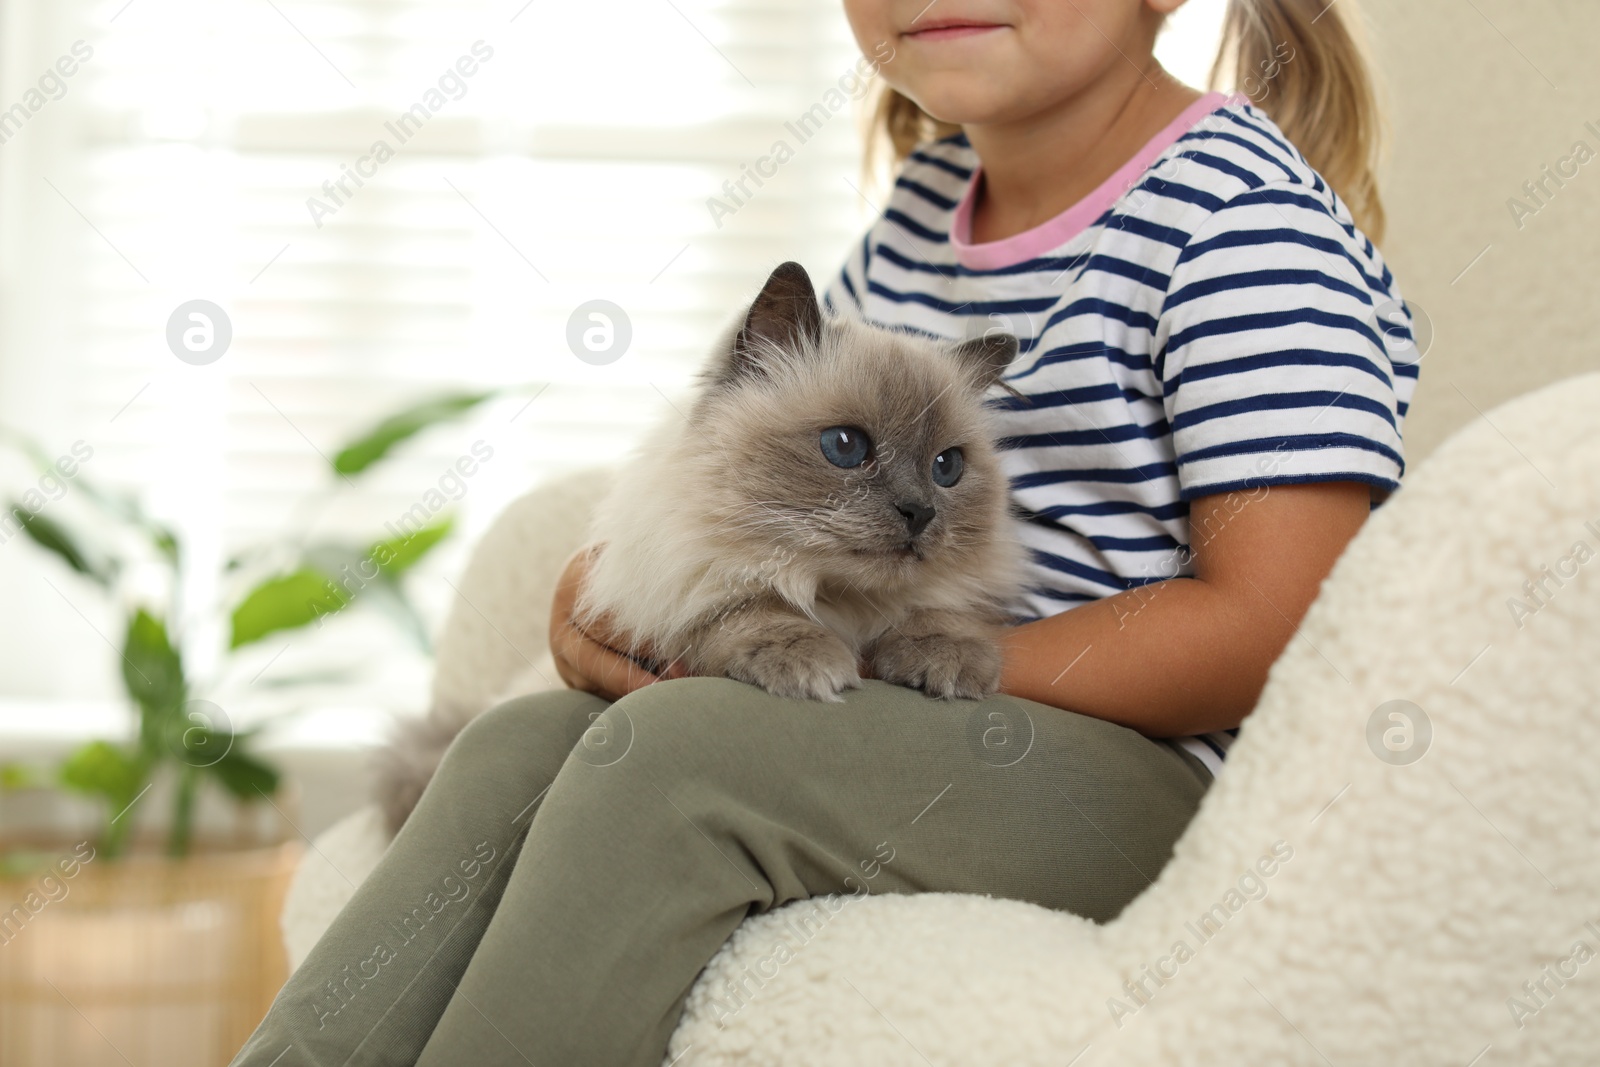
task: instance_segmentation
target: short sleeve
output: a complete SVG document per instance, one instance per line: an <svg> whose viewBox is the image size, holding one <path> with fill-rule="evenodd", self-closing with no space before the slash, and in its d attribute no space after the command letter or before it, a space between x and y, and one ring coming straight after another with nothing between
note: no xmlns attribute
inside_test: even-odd
<svg viewBox="0 0 1600 1067"><path fill-rule="evenodd" d="M822 299L824 309L829 315L850 317L858 319L864 317L863 300L871 234L870 230L854 247L839 272L825 290Z"/></svg>
<svg viewBox="0 0 1600 1067"><path fill-rule="evenodd" d="M1156 368L1173 442L1182 499L1262 485L1325 481L1354 481L1369 484L1378 498L1397 488L1404 467L1396 370L1384 337L1410 336L1409 312L1393 296L1390 277L1365 239L1306 186L1286 182L1265 184L1226 201L1187 241L1170 278L1156 334Z"/></svg>

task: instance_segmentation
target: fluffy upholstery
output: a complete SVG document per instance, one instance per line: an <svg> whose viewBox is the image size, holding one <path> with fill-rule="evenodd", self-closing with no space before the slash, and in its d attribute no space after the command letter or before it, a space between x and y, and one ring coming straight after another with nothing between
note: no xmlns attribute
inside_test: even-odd
<svg viewBox="0 0 1600 1067"><path fill-rule="evenodd" d="M1119 918L1103 927L1021 903L970 896L820 898L746 921L699 979L667 1059L686 1064L1152 1064L1325 1063L1566 1064L1591 1061L1600 1033L1600 725L1600 443L1594 431L1600 375L1586 375L1516 400L1466 428L1421 466L1348 548L1291 644L1171 864ZM284 918L295 947L331 917L295 907L311 897L301 884ZM1432 736L1402 733L1420 706ZM1392 701L1410 701L1409 719L1391 719ZM301 881L337 877L308 864Z"/></svg>

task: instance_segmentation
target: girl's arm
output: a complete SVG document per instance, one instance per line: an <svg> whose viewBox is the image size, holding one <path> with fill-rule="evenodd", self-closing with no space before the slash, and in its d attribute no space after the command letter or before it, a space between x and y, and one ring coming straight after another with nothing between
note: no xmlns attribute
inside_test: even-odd
<svg viewBox="0 0 1600 1067"><path fill-rule="evenodd" d="M1370 487L1353 481L1263 486L1247 492L1198 498L1190 506L1194 577L1167 579L1010 629L1005 635L1002 692L1119 723L1152 737L1184 736L1236 727L1253 708L1271 665L1287 644L1333 564L1369 513Z"/></svg>
<svg viewBox="0 0 1600 1067"><path fill-rule="evenodd" d="M590 544L579 549L566 563L554 593L549 626L549 642L558 672L568 687L592 693L613 701L643 686L659 681L684 676L682 665L674 663L661 675L653 674L616 649L628 645L623 635L615 631L602 620L587 630L579 627L573 618L580 589L600 545Z"/></svg>

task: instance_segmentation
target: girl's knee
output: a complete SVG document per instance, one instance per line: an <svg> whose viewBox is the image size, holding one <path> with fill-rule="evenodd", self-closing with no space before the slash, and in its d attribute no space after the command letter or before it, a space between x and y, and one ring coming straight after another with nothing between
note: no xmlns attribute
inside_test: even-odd
<svg viewBox="0 0 1600 1067"><path fill-rule="evenodd" d="M750 706L757 700L770 698L756 687L722 677L691 677L660 682L645 686L625 696L613 705L617 711L648 727L669 730L710 730L757 711Z"/></svg>
<svg viewBox="0 0 1600 1067"><path fill-rule="evenodd" d="M559 734L568 745L579 736L592 715L604 710L606 704L594 695L568 689L521 695L493 706L470 721L451 745L450 754L458 758L474 758L550 744L552 732Z"/></svg>
<svg viewBox="0 0 1600 1067"><path fill-rule="evenodd" d="M618 700L597 726L605 724L609 738L626 736L629 746L628 759L645 765L652 776L714 777L722 770L746 765L765 748L780 743L782 708L762 706L767 702L786 703L750 685L724 678L694 677L651 684Z"/></svg>

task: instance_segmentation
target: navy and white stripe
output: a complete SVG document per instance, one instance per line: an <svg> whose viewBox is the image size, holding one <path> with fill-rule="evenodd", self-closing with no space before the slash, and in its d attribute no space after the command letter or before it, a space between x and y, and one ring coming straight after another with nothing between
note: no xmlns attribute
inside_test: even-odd
<svg viewBox="0 0 1600 1067"><path fill-rule="evenodd" d="M993 396L1020 533L1034 561L1027 609L1040 618L1100 597L1192 572L1190 510L1195 500L1276 485L1333 480L1367 483L1378 500L1397 487L1403 470L1402 422L1417 379L1409 312L1378 250L1355 226L1346 207L1265 114L1241 101L1229 101L1179 135L1099 218L1061 244L995 270L964 265L950 236L957 205L967 193L979 160L961 135L925 146L908 159L884 214L855 249L824 299L830 311L936 336L968 338L998 327L1019 336L1022 351L1005 380L1023 397ZM1184 741L1215 772L1233 735L1229 732Z"/></svg>

